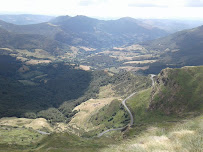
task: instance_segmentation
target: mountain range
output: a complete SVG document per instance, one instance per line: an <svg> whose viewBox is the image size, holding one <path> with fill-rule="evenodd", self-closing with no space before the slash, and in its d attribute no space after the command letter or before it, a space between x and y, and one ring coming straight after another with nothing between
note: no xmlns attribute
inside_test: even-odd
<svg viewBox="0 0 203 152"><path fill-rule="evenodd" d="M70 45L78 46L78 45L82 46L86 46L96 48L104 48L124 45L130 43L139 42L154 39L168 34L165 31L155 27L147 28L138 24L139 21L132 18L122 18L118 20L112 20L108 21L100 20L83 16L77 16L73 17L65 16L61 16L51 20L48 22L36 24L28 25L15 25L10 23L6 23L1 20L0 26L10 32L21 34L39 34Z"/></svg>
<svg viewBox="0 0 203 152"><path fill-rule="evenodd" d="M73 17L67 16L58 16L60 17L53 18L46 22L36 24L22 25L17 25L9 23L0 20L0 40L1 38L0 46L1 48L20 49L24 49L32 52L36 49L41 49L51 54L55 58L82 64L96 68L110 68L112 67L128 69L139 65L138 69L143 67L146 69L145 73L158 72L162 69L168 66L171 67L180 67L186 65L201 65L202 63L201 43L202 39L202 27L195 28L190 30L185 30L172 34L169 33L200 24L201 22L190 23L185 21L167 20L154 20L150 19L140 20L127 17L116 20L100 20L84 16L77 16ZM146 60L148 60L143 64L139 64L140 56ZM147 67L149 64L145 63L155 59L156 63L150 63L149 70ZM136 46L137 44L141 45L145 50L143 50ZM134 56L134 59L127 60L127 58L132 58L132 52ZM170 25L171 30L167 28L166 24ZM115 48L114 46L123 48L120 50ZM149 53L153 57L147 57ZM111 53L107 53L108 49ZM95 64L95 60L99 64ZM121 61L120 58L124 58Z"/></svg>

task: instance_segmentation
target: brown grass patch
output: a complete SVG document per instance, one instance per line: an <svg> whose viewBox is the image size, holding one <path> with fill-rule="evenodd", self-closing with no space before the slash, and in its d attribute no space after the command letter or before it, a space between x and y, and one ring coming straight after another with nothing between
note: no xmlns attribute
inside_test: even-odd
<svg viewBox="0 0 203 152"><path fill-rule="evenodd" d="M114 91L112 89L113 86L110 84L109 85L101 87L100 90L98 97L101 98L112 97L116 95Z"/></svg>
<svg viewBox="0 0 203 152"><path fill-rule="evenodd" d="M97 49L87 47L81 46L80 48L86 51L95 51Z"/></svg>
<svg viewBox="0 0 203 152"><path fill-rule="evenodd" d="M145 70L149 68L149 66L140 67L126 66L122 66L124 67L119 67L119 69L122 69L128 71L134 71L135 72L139 70Z"/></svg>
<svg viewBox="0 0 203 152"><path fill-rule="evenodd" d="M110 98L96 99L91 99L85 102L74 108L74 110L80 111L73 117L73 119L69 122L69 126L72 128L76 129L81 130L81 129L85 131L95 130L97 128L88 120L90 119L92 115L96 114L100 109L106 105L110 104L112 100L116 99L113 97Z"/></svg>
<svg viewBox="0 0 203 152"><path fill-rule="evenodd" d="M79 68L83 70L88 71L90 70L90 66L82 65L80 65Z"/></svg>
<svg viewBox="0 0 203 152"><path fill-rule="evenodd" d="M18 60L22 62L28 61L28 59L24 57L19 56L15 58L17 59L15 60Z"/></svg>
<svg viewBox="0 0 203 152"><path fill-rule="evenodd" d="M126 47L119 47L121 48L117 47L112 48L115 50L119 50L120 51L125 50L129 51L136 50L146 51L146 50L143 46L136 44L138 45L133 45Z"/></svg>
<svg viewBox="0 0 203 152"><path fill-rule="evenodd" d="M27 65L32 65L43 64L47 64L53 62L50 60L36 60L32 59L24 63Z"/></svg>
<svg viewBox="0 0 203 152"><path fill-rule="evenodd" d="M33 128L35 130L46 128L47 129L50 131L53 131L52 127L50 125L47 121L47 120L43 118L31 119L24 118L8 117L4 117L6 118L1 118L0 121L0 125L5 126L20 127Z"/></svg>
<svg viewBox="0 0 203 152"><path fill-rule="evenodd" d="M180 138L188 135L190 136L194 135L195 132L190 130L182 130L178 131L175 131L171 133L171 136Z"/></svg>
<svg viewBox="0 0 203 152"><path fill-rule="evenodd" d="M122 64L140 64L153 63L157 61L155 60L144 60L140 61L133 61L125 62Z"/></svg>
<svg viewBox="0 0 203 152"><path fill-rule="evenodd" d="M0 50L9 51L7 52L12 52L14 51L8 48L0 48Z"/></svg>

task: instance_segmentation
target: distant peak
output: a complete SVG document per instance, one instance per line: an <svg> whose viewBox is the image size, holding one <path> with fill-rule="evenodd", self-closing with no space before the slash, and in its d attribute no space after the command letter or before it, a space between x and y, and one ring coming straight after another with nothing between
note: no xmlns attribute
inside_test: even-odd
<svg viewBox="0 0 203 152"><path fill-rule="evenodd" d="M82 15L78 15L71 18L73 18L86 19L92 19L97 20L99 19L89 17L87 16Z"/></svg>
<svg viewBox="0 0 203 152"><path fill-rule="evenodd" d="M123 17L118 20L121 20L132 21L136 21L136 19L129 17Z"/></svg>
<svg viewBox="0 0 203 152"><path fill-rule="evenodd" d="M58 23L66 21L70 19L71 17L67 15L63 16L60 16L55 18L50 21L52 23Z"/></svg>
<svg viewBox="0 0 203 152"><path fill-rule="evenodd" d="M89 17L82 15L77 15L74 17L82 17L89 18Z"/></svg>

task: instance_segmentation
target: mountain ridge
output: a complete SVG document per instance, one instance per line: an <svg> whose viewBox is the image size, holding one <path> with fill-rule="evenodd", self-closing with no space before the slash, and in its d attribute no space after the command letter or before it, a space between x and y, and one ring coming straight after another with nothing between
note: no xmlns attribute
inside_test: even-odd
<svg viewBox="0 0 203 152"><path fill-rule="evenodd" d="M147 70L149 73L153 71L153 69L156 73L161 71L161 69L168 67L174 68L177 67L190 66L194 66L203 65L203 53L202 49L203 43L203 26L199 26L199 27L191 29L181 31L162 38L161 38L147 42L142 43L141 45L147 49L149 51L153 51L157 52L160 56L157 62L151 64L149 69Z"/></svg>
<svg viewBox="0 0 203 152"><path fill-rule="evenodd" d="M101 48L110 47L118 45L124 45L124 44L152 39L166 35L168 33L164 31L157 28L148 29L144 27L137 24L135 19L128 20L127 19L128 23L122 20L127 20L125 19L106 21L88 17L86 16L77 16L73 17L67 16L62 16L51 20L50 22L36 24L28 25L22 25L6 24L6 22L0 22L1 27L5 29L10 32L21 34L38 34L60 41L69 45L82 45L97 48Z"/></svg>

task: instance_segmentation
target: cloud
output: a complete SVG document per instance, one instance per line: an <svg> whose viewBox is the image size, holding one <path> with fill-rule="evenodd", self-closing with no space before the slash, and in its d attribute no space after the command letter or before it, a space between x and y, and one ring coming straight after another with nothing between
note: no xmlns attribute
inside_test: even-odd
<svg viewBox="0 0 203 152"><path fill-rule="evenodd" d="M173 3L175 2L173 1L179 1L177 0L169 0L171 1L167 0L135 0L137 1L133 0L128 0L128 6L131 7L155 7L164 8L168 7Z"/></svg>
<svg viewBox="0 0 203 152"><path fill-rule="evenodd" d="M94 5L98 5L102 3L108 2L108 0L80 0L78 4L80 6L87 6Z"/></svg>
<svg viewBox="0 0 203 152"><path fill-rule="evenodd" d="M137 18L199 18L203 18L202 0L15 0L0 0L1 4L0 7L0 11L3 12L17 14L15 13L22 14L34 14L57 15L68 15L72 16L79 15L84 15L92 17L111 18L118 18L127 16Z"/></svg>
<svg viewBox="0 0 203 152"><path fill-rule="evenodd" d="M130 7L169 7L166 5L160 5L149 3L132 3L127 5Z"/></svg>
<svg viewBox="0 0 203 152"><path fill-rule="evenodd" d="M79 2L79 6L88 6L94 4L94 1L90 0L83 0Z"/></svg>
<svg viewBox="0 0 203 152"><path fill-rule="evenodd" d="M185 8L186 7L203 7L203 0L186 0Z"/></svg>

